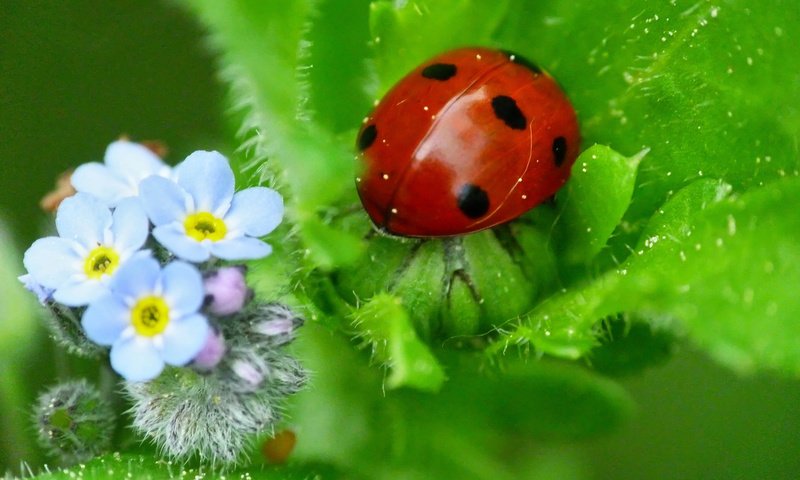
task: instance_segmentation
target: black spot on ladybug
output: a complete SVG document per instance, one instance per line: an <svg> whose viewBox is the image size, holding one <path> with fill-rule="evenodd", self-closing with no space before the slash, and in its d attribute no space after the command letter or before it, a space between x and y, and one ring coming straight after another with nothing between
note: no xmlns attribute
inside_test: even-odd
<svg viewBox="0 0 800 480"><path fill-rule="evenodd" d="M486 191L475 185L471 184L465 184L459 189L457 200L459 209L469 218L476 219L486 214L489 208L489 199Z"/></svg>
<svg viewBox="0 0 800 480"><path fill-rule="evenodd" d="M358 140L358 148L363 151L371 146L377 137L377 127L373 124L371 124L364 128L364 129L361 133Z"/></svg>
<svg viewBox="0 0 800 480"><path fill-rule="evenodd" d="M554 159L556 166L561 166L564 161L567 149L567 145L566 140L563 136L559 136L554 139L552 145L552 150L554 155Z"/></svg>
<svg viewBox="0 0 800 480"><path fill-rule="evenodd" d="M541 74L542 72L541 68L533 62L526 58L520 55L513 52L506 50L502 52L509 56L509 58L512 62L523 66L531 71L536 74Z"/></svg>
<svg viewBox="0 0 800 480"><path fill-rule="evenodd" d="M492 98L492 107L497 118L503 121L510 128L518 130L525 130L527 123L526 117L516 104L515 100L510 97L504 95L500 95Z"/></svg>
<svg viewBox="0 0 800 480"><path fill-rule="evenodd" d="M451 64L437 63L425 67L422 71L422 76L426 78L441 81L446 81L455 75L457 71L456 65Z"/></svg>

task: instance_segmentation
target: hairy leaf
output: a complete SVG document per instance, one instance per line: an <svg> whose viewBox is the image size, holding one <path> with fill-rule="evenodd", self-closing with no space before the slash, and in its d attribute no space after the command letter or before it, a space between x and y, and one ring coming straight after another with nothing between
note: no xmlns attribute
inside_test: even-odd
<svg viewBox="0 0 800 480"><path fill-rule="evenodd" d="M321 478L333 480L347 477L330 466L318 465L295 465L283 468L272 467L224 472L219 472L210 467L191 468L149 455L115 453L96 458L84 464L31 477L38 480L66 480L78 478L89 480L108 480L126 478L134 478L140 480L165 480L193 478L246 478L256 480L304 480L310 478Z"/></svg>
<svg viewBox="0 0 800 480"><path fill-rule="evenodd" d="M621 387L577 367L543 362L508 361L502 373L483 367L475 355L451 354L443 356L450 379L436 395L409 389L384 391L380 372L365 367L361 358L342 338L332 336L312 324L297 346L317 377L314 388L293 397L289 413L299 434L295 458L299 461L326 462L361 474L366 478L438 478L501 479L527 478L508 458L509 449L533 449L533 443L547 443L589 437L613 431L629 418L633 409L631 400Z"/></svg>
<svg viewBox="0 0 800 480"><path fill-rule="evenodd" d="M378 294L356 311L354 323L358 331L373 347L374 353L378 360L387 362L390 372L387 382L390 388L408 386L425 391L438 391L446 377L439 363L425 344L421 342L408 316L399 299L388 294Z"/></svg>
<svg viewBox="0 0 800 480"><path fill-rule="evenodd" d="M272 172L280 171L280 180L289 186L290 204L286 214L300 220L317 214L319 209L336 201L352 188L353 164L349 146L342 145L336 135L308 117L305 106L308 102L308 86L301 78L301 68L306 67L301 40L316 2L309 0L293 0L285 2L262 2L250 0L219 2L200 0L186 0L211 30L213 44L221 51L224 76L232 83L233 94L246 111L244 130L253 137L244 145L254 144L256 154L252 166L262 170L265 162L277 162L280 168L271 168ZM333 261L345 263L356 255L351 249L345 247L328 250L325 255L340 253ZM319 244L326 242L320 228L312 229L305 238ZM339 232L341 244L357 245L358 240ZM311 57L324 57L325 53L315 49Z"/></svg>
<svg viewBox="0 0 800 480"><path fill-rule="evenodd" d="M576 160L570 180L557 195L559 214L553 234L561 260L568 263L580 263L589 261L601 250L622 218L630 203L638 166L646 151L629 158L625 157L606 146L595 145L582 153Z"/></svg>
<svg viewBox="0 0 800 480"><path fill-rule="evenodd" d="M432 56L453 48L472 45L483 45L490 42L490 35L498 25L506 11L508 0L498 0L489 2L481 0L413 0L402 2L380 0L372 3L370 20L376 69L378 77L378 96L382 95L397 81L421 62Z"/></svg>
<svg viewBox="0 0 800 480"><path fill-rule="evenodd" d="M717 181L707 180L695 182L682 190L660 210L645 230L647 234L639 249L621 266L584 287L572 289L553 297L536 308L520 327L503 339L503 343L531 341L535 346L549 353L571 356L582 355L591 345L592 327L598 319L620 312L664 313L678 319L685 327L690 338L707 349L717 360L738 369L769 368L795 374L800 371L800 331L796 319L800 311L800 301L795 291L800 278L797 266L800 261L800 219L794 210L800 201L800 178L786 178L729 200L721 200L731 189Z"/></svg>
<svg viewBox="0 0 800 480"><path fill-rule="evenodd" d="M648 217L670 192L703 176L725 180L738 190L755 186L800 170L798 150L800 130L800 57L794 52L800 30L800 11L792 0L784 0L768 5L755 5L744 0L677 0L658 2L592 2L579 4L563 0L544 2L515 0L496 38L506 47L526 55L550 71L563 86L577 108L585 143L602 143L622 152L635 152L647 147L651 150L639 173L629 218Z"/></svg>

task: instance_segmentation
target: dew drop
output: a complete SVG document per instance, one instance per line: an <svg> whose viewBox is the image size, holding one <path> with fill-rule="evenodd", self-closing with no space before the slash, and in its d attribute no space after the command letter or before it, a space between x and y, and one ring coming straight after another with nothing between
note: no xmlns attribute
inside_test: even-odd
<svg viewBox="0 0 800 480"><path fill-rule="evenodd" d="M747 304L752 304L754 297L754 292L752 288L748 287L744 289L743 296L743 301Z"/></svg>
<svg viewBox="0 0 800 480"><path fill-rule="evenodd" d="M736 233L736 223L735 219L732 215L728 215L727 218L727 231L729 235L730 236L734 236Z"/></svg>

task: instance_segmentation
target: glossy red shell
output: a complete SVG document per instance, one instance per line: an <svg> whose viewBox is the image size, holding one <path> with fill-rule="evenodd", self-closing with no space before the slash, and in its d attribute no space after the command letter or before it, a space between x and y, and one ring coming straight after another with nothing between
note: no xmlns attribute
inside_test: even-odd
<svg viewBox="0 0 800 480"><path fill-rule="evenodd" d="M417 237L453 236L482 230L513 220L554 194L566 181L579 149L579 129L573 107L552 77L523 59L507 52L483 48L466 48L448 52L428 60L406 76L389 91L364 121L357 142L364 168L356 183L361 200L372 221L380 228L394 235Z"/></svg>

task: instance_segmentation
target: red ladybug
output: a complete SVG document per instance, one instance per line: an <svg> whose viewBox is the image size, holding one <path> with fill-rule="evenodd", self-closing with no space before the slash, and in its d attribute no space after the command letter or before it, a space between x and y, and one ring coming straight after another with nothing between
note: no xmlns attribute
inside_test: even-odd
<svg viewBox="0 0 800 480"><path fill-rule="evenodd" d="M464 234L488 228L513 220L554 194L566 182L579 148L579 131L573 107L552 77L532 63L513 53L484 48L464 48L442 54L422 64L393 87L366 118L357 138L357 147L366 170L357 178L357 189L364 207L376 225L390 234L413 237L438 237Z"/></svg>

